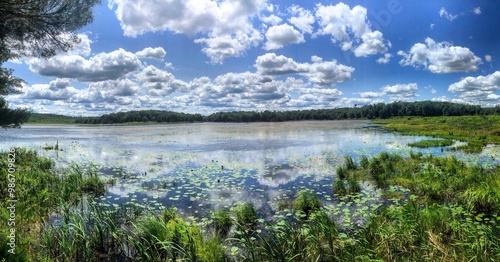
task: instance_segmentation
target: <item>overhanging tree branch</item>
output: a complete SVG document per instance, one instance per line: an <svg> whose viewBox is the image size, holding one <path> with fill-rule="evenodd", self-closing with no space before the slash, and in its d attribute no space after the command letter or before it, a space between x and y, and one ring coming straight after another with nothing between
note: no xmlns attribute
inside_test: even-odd
<svg viewBox="0 0 500 262"><path fill-rule="evenodd" d="M10 59L22 56L47 58L53 56L58 52L65 52L79 42L78 36L72 32L92 22L93 18L92 8L101 1L99 0L1 0L0 7L0 65ZM8 104L3 97L0 97L0 127L18 127L29 118L29 111L25 109L9 109ZM12 76L12 70L0 67L0 96L21 93L23 80Z"/></svg>

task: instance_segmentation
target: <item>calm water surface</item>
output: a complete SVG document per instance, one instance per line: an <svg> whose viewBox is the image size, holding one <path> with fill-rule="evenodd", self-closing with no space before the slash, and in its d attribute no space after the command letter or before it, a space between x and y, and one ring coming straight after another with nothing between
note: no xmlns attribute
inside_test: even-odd
<svg viewBox="0 0 500 262"><path fill-rule="evenodd" d="M0 150L4 151L13 146L31 148L56 160L60 168L72 162L94 164L107 179L113 179L115 184L109 187L101 201L117 206L128 204L144 205L159 209L165 206L175 205L182 212L196 217L214 208L229 207L240 201L252 201L262 214L276 214L276 203L293 197L298 190L306 188L313 189L332 212L339 212L344 204L332 198L332 182L337 164L341 164L344 156L349 155L357 159L362 155L371 156L383 151L408 154L410 150L406 144L427 138L415 136L403 136L368 127L369 121L304 121L278 123L209 123L133 126L26 125L19 129L8 129L0 133ZM480 155L444 152L437 148L422 150L412 149L427 154L455 154L464 160L496 165L500 158L497 147L486 150ZM358 205L368 205L376 208L380 200L380 192L364 181L362 194L365 200L357 201ZM57 140L61 151L46 151L41 147L55 144Z"/></svg>

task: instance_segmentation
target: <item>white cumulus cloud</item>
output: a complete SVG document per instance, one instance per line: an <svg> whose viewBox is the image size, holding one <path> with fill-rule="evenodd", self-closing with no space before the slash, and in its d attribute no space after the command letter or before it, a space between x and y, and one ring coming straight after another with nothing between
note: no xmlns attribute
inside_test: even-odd
<svg viewBox="0 0 500 262"><path fill-rule="evenodd" d="M389 63L390 59L392 56L392 54L388 53L387 53L383 55L385 56L383 57L382 57L376 60L377 63L381 64L385 64Z"/></svg>
<svg viewBox="0 0 500 262"><path fill-rule="evenodd" d="M442 7L439 12L440 17L443 17L450 21L455 21L453 20L457 19L458 15L454 15L450 13L443 7Z"/></svg>
<svg viewBox="0 0 500 262"><path fill-rule="evenodd" d="M303 35L299 31L295 29L291 26L287 24L281 24L283 25L272 26L267 30L266 35L267 41L264 47L264 49L268 50L272 50L281 48L286 45L291 44L296 44L305 42Z"/></svg>
<svg viewBox="0 0 500 262"><path fill-rule="evenodd" d="M171 94L177 91L182 92L186 92L188 84L182 80L176 79L172 73L159 69L154 66L150 65L145 68L135 76L140 83L142 87L146 88L151 95L156 96L166 96Z"/></svg>
<svg viewBox="0 0 500 262"><path fill-rule="evenodd" d="M344 51L352 50L357 57L364 57L380 53L385 53L390 45L383 37L383 34L379 31L372 31L371 26L367 18L367 8L358 5L352 8L342 2L335 5L323 6L321 3L317 5L315 15L321 28L317 32L318 35L331 35L332 43L338 43Z"/></svg>
<svg viewBox="0 0 500 262"><path fill-rule="evenodd" d="M467 77L457 82L450 85L448 91L456 93L456 92L477 91L500 91L500 71L497 71L489 75L473 77Z"/></svg>
<svg viewBox="0 0 500 262"><path fill-rule="evenodd" d="M417 96L416 92L418 89L418 85L415 83L412 83L408 84L398 84L390 86L390 85L385 86L381 88L382 94L387 95L392 98L408 98Z"/></svg>
<svg viewBox="0 0 500 262"><path fill-rule="evenodd" d="M288 21L293 25L299 29L302 33L306 33L311 34L313 31L313 25L315 22L315 18L311 11L305 9L296 5L292 5L288 10L291 15L292 15Z"/></svg>
<svg viewBox="0 0 500 262"><path fill-rule="evenodd" d="M144 49L135 53L135 55L139 58L151 58L161 60L167 53L162 47L158 47L154 48L150 47L148 47Z"/></svg>
<svg viewBox="0 0 500 262"><path fill-rule="evenodd" d="M257 72L266 75L298 74L306 77L312 83L319 86L329 86L335 83L345 81L351 78L354 68L340 64L335 60L329 61L323 61L323 59L317 56L311 56L311 63L299 63L290 58L280 55L279 56L274 53L268 53L258 57L254 66L257 68Z"/></svg>
<svg viewBox="0 0 500 262"><path fill-rule="evenodd" d="M374 92L362 92L358 94L361 96L359 97L364 98L377 98L382 96L383 95L382 93Z"/></svg>
<svg viewBox="0 0 500 262"><path fill-rule="evenodd" d="M238 57L244 54L245 50L249 49L252 46L257 46L259 42L261 42L262 38L261 34L257 30L253 30L252 33L247 34L241 33L233 35L226 35L207 38L200 38L195 40L196 43L201 43L205 45L202 50L211 60L212 63L217 64L222 64L225 59L232 57Z"/></svg>
<svg viewBox="0 0 500 262"><path fill-rule="evenodd" d="M69 78L84 82L93 82L109 80L115 80L125 75L138 69L141 64L137 57L133 54L122 49L119 49L109 53L101 53L88 59L78 55L58 55L49 59L31 59L29 62L29 67L31 71L41 75L62 78Z"/></svg>
<svg viewBox="0 0 500 262"><path fill-rule="evenodd" d="M443 73L466 72L476 71L479 65L482 61L479 57L475 56L473 52L466 47L454 46L447 42L436 43L433 39L427 38L424 43L418 43L411 47L410 52L399 51L398 54L404 58L399 63L404 66L411 66L418 67L422 66L426 69L434 73L442 74Z"/></svg>
<svg viewBox="0 0 500 262"><path fill-rule="evenodd" d="M492 62L492 56L490 55L485 55L485 61L490 62Z"/></svg>
<svg viewBox="0 0 500 262"><path fill-rule="evenodd" d="M252 45L245 44L247 40L259 40L262 38L254 36L258 31L252 26L252 20L260 14L260 12L268 8L267 0L242 1L226 0L219 1L213 0L160 0L156 1L144 0L110 0L109 7L114 10L117 17L126 36L136 37L147 32L163 31L164 30L193 36L197 34L204 35L195 41L205 45L203 50L214 63L219 63L229 56L239 56ZM226 45L228 50L224 50Z"/></svg>

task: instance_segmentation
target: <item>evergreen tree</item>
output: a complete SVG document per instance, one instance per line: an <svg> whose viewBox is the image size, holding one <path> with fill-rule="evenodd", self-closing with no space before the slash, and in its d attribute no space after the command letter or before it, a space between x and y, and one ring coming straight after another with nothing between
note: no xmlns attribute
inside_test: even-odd
<svg viewBox="0 0 500 262"><path fill-rule="evenodd" d="M101 0L2 0L0 7L0 65L11 59L23 56L30 57L50 57L61 51L66 51L79 42L77 35L72 32L90 23L93 19L92 8ZM2 96L12 94L21 93L23 80L13 76L10 69L0 67L0 127L18 127L29 118L29 111L25 109L9 109L8 104Z"/></svg>

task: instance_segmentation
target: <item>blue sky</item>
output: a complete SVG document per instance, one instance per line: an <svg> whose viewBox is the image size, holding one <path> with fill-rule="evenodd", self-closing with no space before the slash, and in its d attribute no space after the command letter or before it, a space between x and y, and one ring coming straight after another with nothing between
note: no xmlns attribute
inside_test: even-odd
<svg viewBox="0 0 500 262"><path fill-rule="evenodd" d="M109 0L96 7L94 13L94 22L78 31L81 42L67 53L61 53L49 59L24 58L8 62L3 66L15 69L15 75L25 80L24 94L7 96L11 107L28 107L35 112L71 115L98 115L120 111L154 109L206 114L219 111L254 110L294 110L301 109L349 107L381 102L432 100L494 106L500 104L500 71L498 67L500 37L497 31L499 22L500 4L495 1L363 0L349 1L195 0Z"/></svg>

